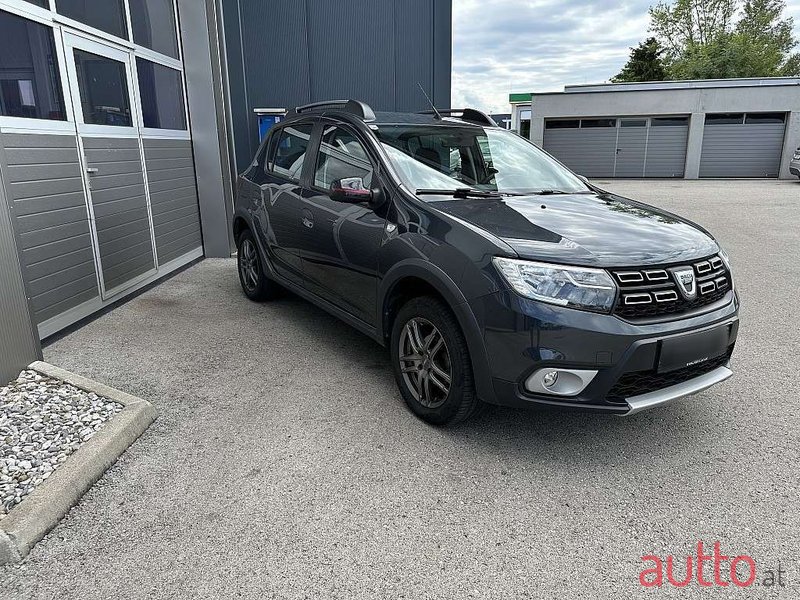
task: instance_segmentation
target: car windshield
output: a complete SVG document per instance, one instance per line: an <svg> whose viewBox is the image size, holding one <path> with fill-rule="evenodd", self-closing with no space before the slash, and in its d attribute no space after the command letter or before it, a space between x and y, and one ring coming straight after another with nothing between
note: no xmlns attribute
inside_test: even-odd
<svg viewBox="0 0 800 600"><path fill-rule="evenodd" d="M584 182L535 146L514 133L500 129L452 125L398 125L379 125L376 133L403 182L412 190L451 190L465 188L503 194L562 193L584 193L590 191Z"/></svg>

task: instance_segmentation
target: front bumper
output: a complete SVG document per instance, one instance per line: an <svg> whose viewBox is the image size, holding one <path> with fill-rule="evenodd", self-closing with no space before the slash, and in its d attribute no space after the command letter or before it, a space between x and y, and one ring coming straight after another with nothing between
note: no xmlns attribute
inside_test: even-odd
<svg viewBox="0 0 800 600"><path fill-rule="evenodd" d="M632 323L611 315L596 314L531 301L507 290L479 298L469 304L482 327L496 403L511 406L529 406L534 404L628 415L699 392L730 377L729 359L738 335L738 299L732 290L718 302L697 313L684 315L678 320L643 323ZM659 357L665 340L718 328L726 328L727 353L714 357L697 357L699 365L666 373L658 373ZM581 392L574 396L557 396L530 392L524 384L531 375L544 367L597 370L597 374Z"/></svg>

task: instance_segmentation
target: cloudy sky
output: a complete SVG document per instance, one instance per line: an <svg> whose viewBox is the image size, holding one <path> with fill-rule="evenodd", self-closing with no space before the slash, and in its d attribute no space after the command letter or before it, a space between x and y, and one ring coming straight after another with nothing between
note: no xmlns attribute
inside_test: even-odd
<svg viewBox="0 0 800 600"><path fill-rule="evenodd" d="M646 37L649 23L648 8L655 0L487 0L453 0L453 61L452 106L475 106L490 112L509 112L508 92L559 91L566 84L602 82L617 74L628 58L630 47L636 45ZM787 0L787 14L795 18L795 28L800 38L800 0Z"/></svg>

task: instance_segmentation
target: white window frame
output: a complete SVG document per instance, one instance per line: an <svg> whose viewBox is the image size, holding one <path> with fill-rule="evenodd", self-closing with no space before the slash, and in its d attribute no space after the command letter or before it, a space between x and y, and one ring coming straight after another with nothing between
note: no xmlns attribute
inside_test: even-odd
<svg viewBox="0 0 800 600"><path fill-rule="evenodd" d="M172 0L178 55L177 59L137 44L133 40L133 34L129 0L124 0L125 17L130 41L56 13L58 0L48 0L49 10L23 0L0 0L0 9L10 13L50 27L53 32L55 44L55 55L61 80L61 89L66 119L62 121L22 117L0 116L0 132L31 133L75 134L77 124L82 126L84 135L96 135L85 128L90 127L102 127L104 133L128 137L123 131L126 127L87 125L83 123L82 110L79 114L74 110L68 78L74 66L74 58L65 54L64 33L98 42L103 48L112 47L128 53L128 83L132 101L131 110L141 137L152 139L191 139L187 89L183 58L177 0ZM161 129L144 127L141 105L141 99L136 62L137 56L180 72L186 130Z"/></svg>
<svg viewBox="0 0 800 600"><path fill-rule="evenodd" d="M76 33L70 33L65 34L66 41L64 48L73 48L97 55L104 58L122 63L125 67L131 125L129 126L99 125L85 122L79 93L73 96L73 110L78 132L83 136L122 137L139 138L137 123L139 120L135 98L132 87L134 80L130 59L130 53L97 41ZM67 68L71 80L78 84L77 70L74 59L70 55Z"/></svg>
<svg viewBox="0 0 800 600"><path fill-rule="evenodd" d="M9 116L0 115L0 132L9 133L35 133L74 134L75 130L74 118L67 85L67 72L63 54L63 41L60 28L54 25L48 11L35 5L18 1L12 3L7 0L0 0L0 10L10 13L48 27L52 30L55 47L55 54L60 80L62 99L66 120L57 120Z"/></svg>

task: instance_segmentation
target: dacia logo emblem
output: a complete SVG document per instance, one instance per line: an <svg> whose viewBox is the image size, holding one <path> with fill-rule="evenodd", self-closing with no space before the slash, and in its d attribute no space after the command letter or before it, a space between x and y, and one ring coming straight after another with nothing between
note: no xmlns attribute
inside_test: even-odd
<svg viewBox="0 0 800 600"><path fill-rule="evenodd" d="M688 300L692 300L696 298L697 294L697 284L693 268L689 267L690 268L680 268L672 270L672 274L682 295Z"/></svg>

